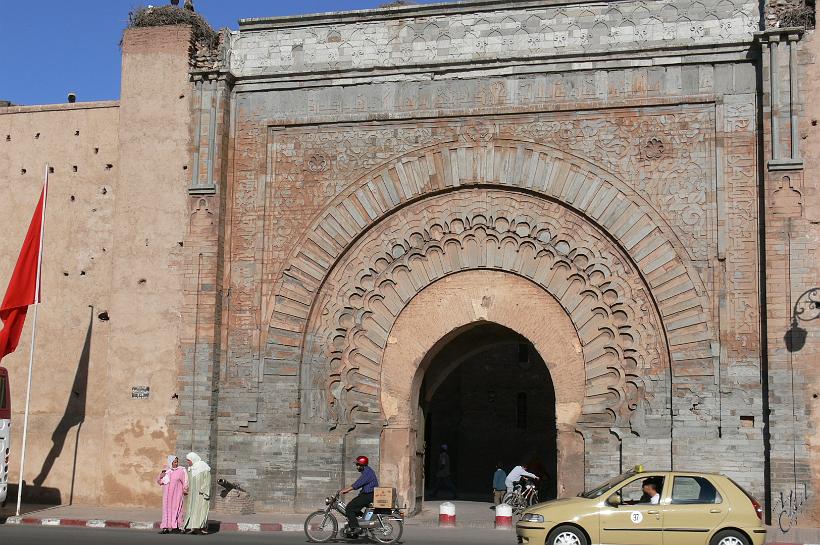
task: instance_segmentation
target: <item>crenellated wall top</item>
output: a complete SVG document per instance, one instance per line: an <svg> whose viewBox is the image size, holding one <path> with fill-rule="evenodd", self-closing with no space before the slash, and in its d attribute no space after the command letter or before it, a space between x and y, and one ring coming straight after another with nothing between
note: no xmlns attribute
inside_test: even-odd
<svg viewBox="0 0 820 545"><path fill-rule="evenodd" d="M245 19L240 22L240 30L231 35L228 63L230 71L238 77L279 77L302 73L315 76L327 73L404 69L415 66L429 69L437 65L477 68L486 63L539 62L568 61L574 57L607 56L617 55L649 62L652 56L688 55L699 50L713 52L717 48L750 44L759 28L759 10L757 2L748 0L683 0L596 2L492 2L478 1L262 19Z"/></svg>

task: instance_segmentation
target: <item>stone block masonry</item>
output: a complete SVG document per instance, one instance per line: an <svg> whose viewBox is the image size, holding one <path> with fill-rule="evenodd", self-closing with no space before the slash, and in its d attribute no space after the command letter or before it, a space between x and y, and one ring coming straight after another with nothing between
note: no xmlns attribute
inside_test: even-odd
<svg viewBox="0 0 820 545"><path fill-rule="evenodd" d="M220 377L214 376L218 447L210 454L225 475L243 473L260 506L282 509L312 503L348 478L350 455L365 450L395 479L409 506L422 496L425 447L417 405L392 406L389 354L408 303L440 280L478 267L513 272L533 280L560 302L575 330L586 392L564 422L566 449L581 449L581 474L602 479L633 464L713 470L716 459L725 460L725 471L761 497L766 488L760 324L757 191L759 131L756 123L758 7L753 2L670 3L548 6L529 2L410 7L325 16L244 20L226 43L221 68L196 75L231 87L230 103L199 148L210 156L230 158L215 194L228 202L212 221L225 236L221 280L231 299L221 310ZM407 384L418 388L428 356L421 353ZM585 244L573 242L569 232L587 232ZM470 209L471 199L485 203L480 212ZM557 397L563 394L562 380L555 375ZM228 138L219 137L221 123L230 128ZM538 199L556 204L548 213ZM443 319L431 308L431 321Z"/></svg>
<svg viewBox="0 0 820 545"><path fill-rule="evenodd" d="M148 475L156 449L200 450L216 473L249 491L257 511L304 509L356 478L353 456L364 453L409 509L419 509L432 482L436 445L459 415L437 418L427 394L460 364L454 352L485 327L500 328L537 352L550 374L555 422L530 423L526 397L507 400L492 391L468 392L496 414L552 434L557 451L547 456L560 495L638 465L661 469L720 470L766 501L770 517L792 526L816 522L817 455L815 442L817 322L805 322L806 346L790 353L783 343L798 296L818 283L815 122L816 41L811 30L773 28L761 33L761 5L744 0L577 3L472 0L465 2L241 21L240 28L192 61L185 28L154 28L126 35L122 99L118 107L117 156L105 160L108 174L128 181L111 207L112 226L97 232L110 287L94 294L111 316L102 350L113 394L97 403L125 403L114 390L127 383L147 383L166 400L150 409L174 416L147 420L132 411L100 432L125 438L130 479ZM42 112L0 107L0 157L3 170L18 177L42 139L17 147L26 120ZM113 472L98 497L112 499L120 483ZM157 387L145 370L177 378ZM142 138L161 127L165 144ZM151 436L147 450L133 448L133 439ZM3 132L2 122L23 114ZM141 488L137 500L155 497Z"/></svg>

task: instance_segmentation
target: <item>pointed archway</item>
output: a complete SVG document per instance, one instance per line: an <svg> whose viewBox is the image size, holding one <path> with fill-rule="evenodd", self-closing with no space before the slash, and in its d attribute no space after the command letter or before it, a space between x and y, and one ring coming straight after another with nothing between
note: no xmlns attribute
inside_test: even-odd
<svg viewBox="0 0 820 545"><path fill-rule="evenodd" d="M528 339L512 330L489 321L480 321L461 328L440 350L432 350L423 381L419 398L419 429L424 429L425 459L425 500L439 499L441 494L452 493L462 500L486 502L490 499L487 489L488 478L499 465L506 472L519 463L539 476L539 495L544 500L556 498L557 452L555 391L547 364Z"/></svg>
<svg viewBox="0 0 820 545"><path fill-rule="evenodd" d="M469 330L501 328L514 333L513 339L527 339L537 354L544 355L543 362L554 386L553 424L543 423L544 428L555 427L555 453L539 452L544 458L555 455L556 474L554 478L559 495L575 494L583 488L585 470L583 437L576 431L585 395L584 364L579 337L568 315L555 298L533 282L515 274L489 270L472 270L454 274L426 287L402 311L391 329L390 342L385 350L381 378L381 403L386 423L381 435L380 471L385 482L395 483L402 503L417 509L423 493L424 455L430 453L430 446L424 450L424 415L420 410L425 379L435 381L447 370L433 367L444 362L440 357L452 343ZM495 456L487 453L491 466ZM514 465L524 461L516 457Z"/></svg>

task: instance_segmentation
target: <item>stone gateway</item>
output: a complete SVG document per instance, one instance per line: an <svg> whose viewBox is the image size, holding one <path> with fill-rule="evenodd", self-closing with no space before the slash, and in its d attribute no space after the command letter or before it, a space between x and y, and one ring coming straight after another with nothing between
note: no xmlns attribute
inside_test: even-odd
<svg viewBox="0 0 820 545"><path fill-rule="evenodd" d="M557 494L571 494L632 466L708 468L719 458L723 469L760 495L764 484L763 427L743 427L740 418L762 422L760 373L731 373L741 365L760 370L760 332L748 319L759 315L756 188L756 65L747 57L758 25L757 4L739 2L685 7L665 2L625 2L614 5L470 2L459 5L387 10L337 16L242 21L220 70L194 73L211 110L202 113L224 127L223 170L214 173L213 201L226 199L224 278L231 302L223 312L225 369L213 386L218 423L210 439L220 473L254 482L258 500L271 508L312 505L350 478L354 453L363 452L379 463L383 479L397 485L399 504L417 509L433 476L426 458L437 457L431 434L450 444L458 482L487 478L495 461L490 446L482 473L466 468L472 413L447 426L424 395L434 373L447 375L430 364L461 336L490 323L508 329L537 353L554 389L552 473ZM498 407L516 405L517 392L511 385L495 394ZM472 335L489 350L498 335ZM200 155L215 144L201 132ZM218 190L220 175L229 191Z"/></svg>
<svg viewBox="0 0 820 545"><path fill-rule="evenodd" d="M801 141L813 142L817 104L814 30L777 26L784 9L746 0L577 2L469 0L461 3L392 7L357 12L241 20L238 32L224 33L217 49L190 57L190 158L184 184L186 220L174 261L179 285L172 303L180 318L175 361L180 400L166 426L178 448L206 453L215 475L243 485L259 510L307 509L355 478L354 457L367 454L385 486L396 487L398 504L417 511L436 485L441 444L460 495L485 499L495 464L539 466L548 497L571 495L638 464L657 469L719 470L765 501L774 520L784 511L809 525L820 517L812 499L820 482L820 455L816 454L817 322L798 323L809 331L804 348L789 353L783 342L799 294L817 285L818 198L816 150L800 150ZM155 29L128 30L125 51L145 33Z"/></svg>

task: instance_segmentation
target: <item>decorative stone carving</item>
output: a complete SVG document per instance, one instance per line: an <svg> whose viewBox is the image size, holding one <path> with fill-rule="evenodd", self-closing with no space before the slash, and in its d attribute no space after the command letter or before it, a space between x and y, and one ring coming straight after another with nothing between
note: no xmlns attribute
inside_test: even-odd
<svg viewBox="0 0 820 545"><path fill-rule="evenodd" d="M431 283L451 273L474 268L505 270L528 278L552 294L570 315L582 341L587 377L587 394L580 421L593 426L629 428L629 418L644 393L643 377L664 375L668 367L660 322L654 308L645 304L645 288L626 258L607 239L605 235L565 207L535 197L493 190L472 189L428 199L397 212L350 249L326 280L306 338L312 340L303 357L311 373L311 387L325 389L330 412L325 416L333 426L380 422L378 386L381 357L393 322L413 295Z"/></svg>
<svg viewBox="0 0 820 545"><path fill-rule="evenodd" d="M234 45L244 55L233 56L230 69L240 76L324 70L365 69L436 63L469 63L477 60L515 58L534 55L604 52L612 48L645 47L647 43L679 42L683 46L698 43L709 43L729 39L750 41L757 28L759 17L757 3L747 0L711 1L680 10L670 3L633 0L620 3L617 8L609 4L578 4L558 7L499 9L491 12L450 14L445 18L437 15L415 14L407 18L356 22L345 24L338 21L319 21L316 26L292 29L264 28L264 24L257 21L240 24L240 36L247 39L236 40ZM297 46L305 47L302 62L295 63L290 51ZM252 58L253 63L239 61Z"/></svg>
<svg viewBox="0 0 820 545"><path fill-rule="evenodd" d="M646 158L651 160L658 159L664 154L665 148L663 141L659 138L655 137L651 137L646 143L644 147L644 154Z"/></svg>

